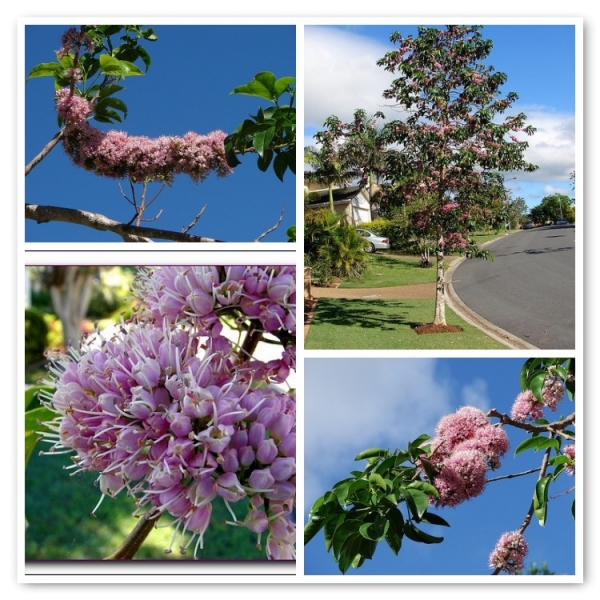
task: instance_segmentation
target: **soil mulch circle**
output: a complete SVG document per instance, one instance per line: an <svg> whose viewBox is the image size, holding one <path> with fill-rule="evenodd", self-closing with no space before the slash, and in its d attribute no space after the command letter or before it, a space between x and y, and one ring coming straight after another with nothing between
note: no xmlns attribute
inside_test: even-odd
<svg viewBox="0 0 600 600"><path fill-rule="evenodd" d="M413 327L413 331L420 335L426 334L441 333L458 333L463 331L463 328L453 325L437 325L432 323L428 323Z"/></svg>

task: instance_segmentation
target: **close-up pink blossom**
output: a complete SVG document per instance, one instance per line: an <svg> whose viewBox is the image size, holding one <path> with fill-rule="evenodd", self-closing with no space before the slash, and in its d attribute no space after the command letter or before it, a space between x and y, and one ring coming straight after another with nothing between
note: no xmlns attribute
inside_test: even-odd
<svg viewBox="0 0 600 600"><path fill-rule="evenodd" d="M489 557L489 564L491 568L498 569L506 572L510 574L514 574L524 568L524 560L528 550L527 542L522 534L517 531L503 533Z"/></svg>
<svg viewBox="0 0 600 600"><path fill-rule="evenodd" d="M44 404L58 414L45 438L51 445L50 453L73 451L73 470L97 472L102 498L124 493L134 498L139 514L152 510L171 516L176 530L182 554L193 543L194 557L203 546L205 533L210 524L213 500L220 496L231 516L230 525L246 527L257 534L257 546L264 548L269 559L292 559L295 555L295 525L292 519L296 489L296 395L272 385L284 382L294 364L290 359L284 376L271 376L264 362L253 355L254 347L248 347L249 358L242 355L236 345L221 335L220 317L238 313L238 324L243 327L245 318L261 333L261 317L247 317L240 306L241 298L250 297L265 304L280 303L284 316L278 326L284 353L288 358L296 338L282 323L295 311L292 269L284 267L161 267L139 270L138 297L147 304L112 334L94 333L67 354L51 360L47 383L53 390L43 393ZM210 314L195 314L190 299L202 293L211 296ZM287 291L270 298L270 285L282 276ZM223 280L237 288L233 298L219 292ZM246 293L244 279L252 275L251 294ZM257 278L266 280L264 285L256 285Z"/></svg>

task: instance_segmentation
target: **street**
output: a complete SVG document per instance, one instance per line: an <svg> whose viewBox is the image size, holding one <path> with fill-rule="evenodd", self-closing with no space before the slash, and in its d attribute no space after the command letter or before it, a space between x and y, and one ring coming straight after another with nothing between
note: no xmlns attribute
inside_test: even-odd
<svg viewBox="0 0 600 600"><path fill-rule="evenodd" d="M493 262L476 259L463 261L453 274L453 287L460 300L476 313L488 321L534 346L543 349L572 350L575 346L575 225L549 226L517 232L495 242L488 247L494 258Z"/></svg>

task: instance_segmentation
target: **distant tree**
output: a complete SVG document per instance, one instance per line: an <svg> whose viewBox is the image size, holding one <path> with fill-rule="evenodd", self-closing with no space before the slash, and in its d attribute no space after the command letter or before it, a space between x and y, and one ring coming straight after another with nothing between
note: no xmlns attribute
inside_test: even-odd
<svg viewBox="0 0 600 600"><path fill-rule="evenodd" d="M468 243L461 230L452 229L479 199L486 185L484 175L491 172L532 171L538 168L525 160L524 155L528 143L515 137L517 133L534 134L535 128L526 125L526 114L499 118L518 97L513 91L500 98L500 91L508 77L484 62L492 50L492 41L483 39L479 26L464 26L450 25L443 29L419 27L417 37L404 37L398 32L392 34L391 41L399 46L377 61L386 71L399 74L383 95L407 113L405 118L386 123L386 141L402 150L388 158L388 175L397 183L407 201L423 193L433 194L435 201L429 209L424 227L435 230L437 269L435 313L433 323L445 327L445 288L444 255L448 250L465 249ZM447 218L453 212L457 218Z"/></svg>
<svg viewBox="0 0 600 600"><path fill-rule="evenodd" d="M324 123L325 130L317 132L314 137L318 145L305 147L304 152L304 161L311 169L304 171L304 182L314 182L323 184L327 187L330 207L331 212L335 212L333 200L333 188L349 182L358 177L360 173L354 166L349 163L347 155L341 152L339 140L342 134L342 123L336 116L330 116Z"/></svg>
<svg viewBox="0 0 600 600"><path fill-rule="evenodd" d="M566 195L557 193L547 196L542 199L541 203L532 209L532 215L535 221L543 223L550 222L554 222L560 219L565 219L570 221L574 221L574 212L572 208L573 200Z"/></svg>
<svg viewBox="0 0 600 600"><path fill-rule="evenodd" d="M529 211L529 209L525 201L522 197L516 197L518 198L509 201L509 210L511 226L516 227L526 219Z"/></svg>

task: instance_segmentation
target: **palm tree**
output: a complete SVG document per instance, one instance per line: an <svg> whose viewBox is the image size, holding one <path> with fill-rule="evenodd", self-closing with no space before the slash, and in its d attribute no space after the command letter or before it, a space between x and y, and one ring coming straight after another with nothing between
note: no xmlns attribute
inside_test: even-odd
<svg viewBox="0 0 600 600"><path fill-rule="evenodd" d="M330 208L334 213L333 198L333 187L347 183L360 176L360 173L356 167L348 162L347 155L341 151L338 141L343 134L343 125L337 117L333 115L325 120L324 124L325 130L318 132L313 136L319 145L304 147L304 162L312 168L304 172L305 182L320 182L328 187Z"/></svg>

